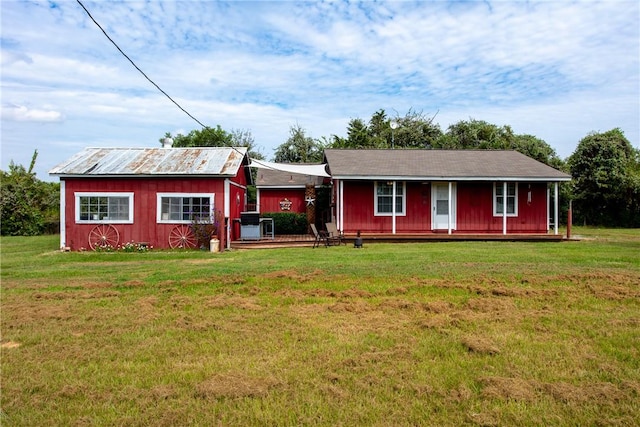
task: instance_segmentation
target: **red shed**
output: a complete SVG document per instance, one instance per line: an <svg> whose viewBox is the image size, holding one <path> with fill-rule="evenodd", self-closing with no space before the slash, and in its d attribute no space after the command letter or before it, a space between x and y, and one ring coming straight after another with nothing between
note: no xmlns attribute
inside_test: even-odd
<svg viewBox="0 0 640 427"><path fill-rule="evenodd" d="M229 225L245 209L248 178L246 148L218 147L192 148L88 148L52 169L49 173L60 177L61 217L61 246L76 250L103 245L116 246L131 242L160 248L197 246L197 240L193 233L193 220L206 224L210 231L214 227L222 248L238 237Z"/></svg>
<svg viewBox="0 0 640 427"><path fill-rule="evenodd" d="M557 235L558 213L558 182L571 180L571 176L515 151L493 150L356 150L326 149L325 157L333 182L334 214L337 225L345 233L414 234L437 233L483 234L489 233L547 234L552 220Z"/></svg>
<svg viewBox="0 0 640 427"><path fill-rule="evenodd" d="M257 170L256 184L257 192L257 211L262 213L273 212L284 212L307 213L308 203L306 199L306 194L308 186L315 188L320 187L323 183L324 178L319 176L302 174L265 168Z"/></svg>

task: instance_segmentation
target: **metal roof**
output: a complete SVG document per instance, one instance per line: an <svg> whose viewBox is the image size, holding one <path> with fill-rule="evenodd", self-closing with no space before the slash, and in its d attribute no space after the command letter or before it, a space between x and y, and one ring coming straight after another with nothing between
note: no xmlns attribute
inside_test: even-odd
<svg viewBox="0 0 640 427"><path fill-rule="evenodd" d="M569 181L571 176L516 151L508 150L415 150L409 149L387 150L375 150L325 149L325 156L331 174L334 179L394 179L417 180L499 180L516 181L520 180L537 181Z"/></svg>
<svg viewBox="0 0 640 427"><path fill-rule="evenodd" d="M86 148L69 159L50 170L48 174L62 176L200 176L236 176L248 149L244 147L235 148L231 147L190 147L188 148Z"/></svg>

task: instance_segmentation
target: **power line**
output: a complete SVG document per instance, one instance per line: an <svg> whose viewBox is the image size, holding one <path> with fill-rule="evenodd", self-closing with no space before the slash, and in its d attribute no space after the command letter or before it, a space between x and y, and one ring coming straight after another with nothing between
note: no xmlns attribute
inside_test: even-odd
<svg viewBox="0 0 640 427"><path fill-rule="evenodd" d="M123 51L94 18L80 0L76 0L78 4L82 7L89 17L102 32L107 38L128 61L153 85L182 111L204 128L208 127L201 122L181 106L169 95L162 89L141 70L128 55L126 55Z"/></svg>

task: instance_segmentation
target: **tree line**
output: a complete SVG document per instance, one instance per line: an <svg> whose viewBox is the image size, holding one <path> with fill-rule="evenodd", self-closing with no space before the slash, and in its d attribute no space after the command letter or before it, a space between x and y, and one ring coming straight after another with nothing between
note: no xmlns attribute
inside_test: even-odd
<svg viewBox="0 0 640 427"><path fill-rule="evenodd" d="M561 159L550 145L533 135L516 134L509 125L500 126L476 119L462 120L449 126L444 132L435 121L435 117L411 110L404 115L391 117L383 110L378 110L366 121L360 118L350 119L344 136L331 135L313 139L299 123L290 127L288 138L274 150L272 161L283 163L321 163L326 148L361 149L502 149L515 150L557 169L567 172L573 177L571 183L562 183L560 187L561 217L566 218L569 201L572 201L574 223L589 225L617 227L640 227L640 150L633 147L620 129L590 133L578 142L576 149L567 159ZM38 154L35 150L29 169L11 162L8 171L1 171L0 191L1 235L34 235L52 231L59 218L59 184L40 181L32 171ZM221 146L247 147L250 158L265 159L249 130L224 130L219 125L175 135L168 132L160 139L172 138L174 147Z"/></svg>

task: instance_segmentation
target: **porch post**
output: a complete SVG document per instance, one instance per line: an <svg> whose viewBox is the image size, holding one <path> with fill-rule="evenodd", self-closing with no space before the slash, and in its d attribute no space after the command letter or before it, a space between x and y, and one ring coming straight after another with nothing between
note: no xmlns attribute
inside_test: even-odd
<svg viewBox="0 0 640 427"><path fill-rule="evenodd" d="M452 221L451 217L452 211L452 183L450 180L448 183L448 234L452 234Z"/></svg>
<svg viewBox="0 0 640 427"><path fill-rule="evenodd" d="M554 184L554 234L557 235L558 233L558 224L559 216L558 211L559 213L558 203L559 197L558 192L559 186L557 180Z"/></svg>
<svg viewBox="0 0 640 427"><path fill-rule="evenodd" d="M344 199L343 195L344 191L344 184L342 180L339 180L338 183L339 183L338 188L338 209L339 219L337 223L338 229L344 232Z"/></svg>
<svg viewBox="0 0 640 427"><path fill-rule="evenodd" d="M550 228L550 206L551 200L550 189L548 185L547 186L547 198L546 213L547 233L549 232Z"/></svg>
<svg viewBox="0 0 640 427"><path fill-rule="evenodd" d="M396 182L394 179L392 186L392 234L396 234Z"/></svg>
<svg viewBox="0 0 640 427"><path fill-rule="evenodd" d="M507 183L505 180L503 183L503 235L507 235Z"/></svg>
<svg viewBox="0 0 640 427"><path fill-rule="evenodd" d="M230 181L227 177L224 181L223 189L224 188L223 208L223 212L225 228L225 232L224 236L226 241L223 247L230 249L231 247L230 236L231 238L230 221Z"/></svg>

